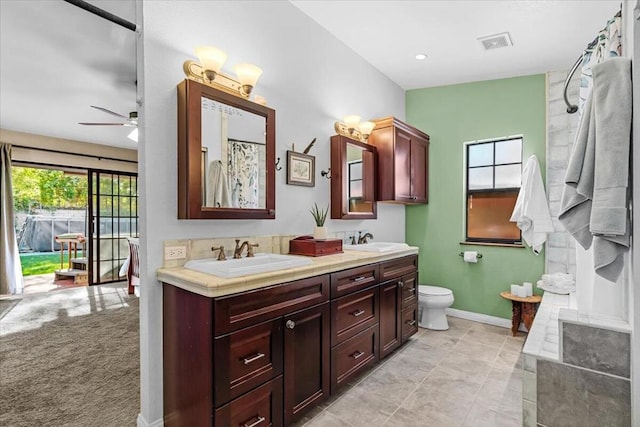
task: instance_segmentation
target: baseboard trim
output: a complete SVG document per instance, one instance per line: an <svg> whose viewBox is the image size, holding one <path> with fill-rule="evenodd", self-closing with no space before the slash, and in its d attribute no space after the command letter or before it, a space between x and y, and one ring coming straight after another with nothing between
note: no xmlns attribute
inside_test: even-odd
<svg viewBox="0 0 640 427"><path fill-rule="evenodd" d="M164 423L162 418L158 419L151 423L148 423L144 417L139 412L137 419L137 427L163 427Z"/></svg>
<svg viewBox="0 0 640 427"><path fill-rule="evenodd" d="M511 320L489 315L450 308L447 308L445 311L447 315L455 317L478 322L496 326L511 329ZM525 332L527 331L523 324L521 324L518 330Z"/></svg>

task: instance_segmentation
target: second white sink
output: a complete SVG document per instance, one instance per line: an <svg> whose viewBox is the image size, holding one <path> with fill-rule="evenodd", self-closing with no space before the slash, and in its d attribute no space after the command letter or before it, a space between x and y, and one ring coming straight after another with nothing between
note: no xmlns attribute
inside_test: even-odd
<svg viewBox="0 0 640 427"><path fill-rule="evenodd" d="M184 266L185 268L226 278L231 278L274 271L282 270L310 265L314 263L308 258L297 256L268 253L260 253L252 257L248 257L237 259L230 259L223 261L219 261L216 259L205 259L188 261Z"/></svg>
<svg viewBox="0 0 640 427"><path fill-rule="evenodd" d="M354 245L343 245L343 250L349 250L369 252L390 252L408 249L409 245L405 243L383 242L370 242L370 243Z"/></svg>

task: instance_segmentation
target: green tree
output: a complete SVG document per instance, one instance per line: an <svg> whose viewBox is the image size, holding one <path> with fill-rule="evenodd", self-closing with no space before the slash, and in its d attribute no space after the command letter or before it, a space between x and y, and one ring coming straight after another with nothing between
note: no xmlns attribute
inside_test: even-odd
<svg viewBox="0 0 640 427"><path fill-rule="evenodd" d="M12 167L12 178L14 197L14 206L17 211L30 212L35 208L51 210L62 208L83 208L87 206L87 181L86 176L68 174L62 171L24 167Z"/></svg>

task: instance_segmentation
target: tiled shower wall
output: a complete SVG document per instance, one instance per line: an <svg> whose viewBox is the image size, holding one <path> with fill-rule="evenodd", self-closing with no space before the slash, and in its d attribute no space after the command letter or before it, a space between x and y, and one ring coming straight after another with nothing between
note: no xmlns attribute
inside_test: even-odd
<svg viewBox="0 0 640 427"><path fill-rule="evenodd" d="M547 141L546 164L546 187L550 210L554 226L555 232L548 235L546 246L545 273L561 272L576 275L575 242L564 229L557 219L560 207L564 178L574 139L579 120L578 113L568 114L567 109L563 96L563 85L569 71L556 71L547 73ZM579 96L579 70L574 75L569 85L568 96L570 102L577 105Z"/></svg>

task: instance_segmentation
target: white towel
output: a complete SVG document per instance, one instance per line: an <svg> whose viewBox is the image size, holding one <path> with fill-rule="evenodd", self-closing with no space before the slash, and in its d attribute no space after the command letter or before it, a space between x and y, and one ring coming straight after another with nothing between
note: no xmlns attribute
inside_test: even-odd
<svg viewBox="0 0 640 427"><path fill-rule="evenodd" d="M628 194L631 118L631 85L630 60L625 58L613 58L593 66L593 89L585 107L567 172L559 220L585 249L590 248L593 239L595 272L605 279L615 282L623 269L623 256L630 244L630 221L628 209Z"/></svg>
<svg viewBox="0 0 640 427"><path fill-rule="evenodd" d="M515 222L522 232L522 236L525 241L532 249L536 255L540 253L543 244L546 240L547 234L554 231L537 157L533 154L527 161L522 174L522 183L510 221Z"/></svg>
<svg viewBox="0 0 640 427"><path fill-rule="evenodd" d="M206 206L216 207L221 208L232 207L230 193L227 181L227 177L222 162L219 160L215 160L210 163L207 178L207 183Z"/></svg>

